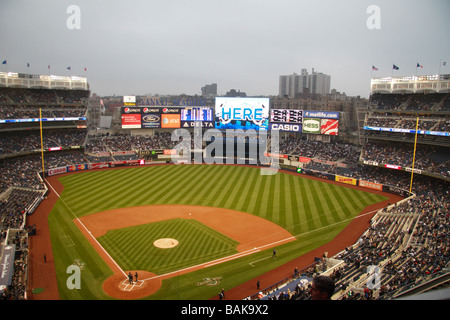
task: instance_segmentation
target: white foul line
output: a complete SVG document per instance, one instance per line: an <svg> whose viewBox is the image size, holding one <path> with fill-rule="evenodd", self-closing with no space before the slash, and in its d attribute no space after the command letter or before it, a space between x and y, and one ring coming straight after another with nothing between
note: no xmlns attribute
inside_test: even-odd
<svg viewBox="0 0 450 320"><path fill-rule="evenodd" d="M100 244L97 240L75 214L72 210L67 204L60 196L48 181L44 178L45 181L55 193L58 197L64 204L71 213L82 227L87 231L89 235L102 250L114 264L124 275L126 278L126 274L103 247Z"/></svg>

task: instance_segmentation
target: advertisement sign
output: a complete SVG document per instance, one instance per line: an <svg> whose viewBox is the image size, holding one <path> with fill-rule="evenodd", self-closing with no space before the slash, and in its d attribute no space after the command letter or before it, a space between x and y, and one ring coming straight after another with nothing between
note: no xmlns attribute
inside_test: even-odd
<svg viewBox="0 0 450 320"><path fill-rule="evenodd" d="M347 177L341 176L336 175L335 177L335 181L339 182L353 185L357 185L357 181L356 179Z"/></svg>
<svg viewBox="0 0 450 320"><path fill-rule="evenodd" d="M330 135L338 135L338 127L339 121L337 120L321 119L321 134Z"/></svg>
<svg viewBox="0 0 450 320"><path fill-rule="evenodd" d="M135 105L136 103L136 97L134 96L123 96L123 101L124 105Z"/></svg>
<svg viewBox="0 0 450 320"><path fill-rule="evenodd" d="M161 114L161 128L180 128L181 122L180 118L180 114Z"/></svg>
<svg viewBox="0 0 450 320"><path fill-rule="evenodd" d="M160 128L161 126L161 115L159 114L143 114L142 116L142 120L141 124L142 128Z"/></svg>
<svg viewBox="0 0 450 320"><path fill-rule="evenodd" d="M321 126L321 120L319 119L304 118L303 121L303 133L307 133L320 134Z"/></svg>
<svg viewBox="0 0 450 320"><path fill-rule="evenodd" d="M67 171L67 167L60 167L58 168L53 168L48 170L48 176L51 176L59 174L66 173Z"/></svg>
<svg viewBox="0 0 450 320"><path fill-rule="evenodd" d="M250 129L261 130L268 130L269 124L269 98L252 98L218 97L215 100L215 127L218 129L241 129L246 130Z"/></svg>
<svg viewBox="0 0 450 320"><path fill-rule="evenodd" d="M122 114L122 128L126 129L141 128L141 114Z"/></svg>
<svg viewBox="0 0 450 320"><path fill-rule="evenodd" d="M194 128L214 128L215 126L213 121L181 121L181 128L187 128L185 129Z"/></svg>
<svg viewBox="0 0 450 320"><path fill-rule="evenodd" d="M3 253L1 257L0 270L0 287L6 286L10 286L12 282L12 276L14 272L15 250L15 244L10 244L12 245L6 245L3 249Z"/></svg>
<svg viewBox="0 0 450 320"><path fill-rule="evenodd" d="M363 187L380 191L382 191L383 187L383 185L381 184L371 182L363 180L359 180L359 186Z"/></svg>
<svg viewBox="0 0 450 320"><path fill-rule="evenodd" d="M317 111L304 111L303 113L303 117L308 118L312 118L331 119L335 119L335 120L339 119L339 112L318 111Z"/></svg>
<svg viewBox="0 0 450 320"><path fill-rule="evenodd" d="M270 123L270 130L273 131L278 131L297 132L302 132L302 125L298 124L290 124L284 123L286 124L280 123Z"/></svg>

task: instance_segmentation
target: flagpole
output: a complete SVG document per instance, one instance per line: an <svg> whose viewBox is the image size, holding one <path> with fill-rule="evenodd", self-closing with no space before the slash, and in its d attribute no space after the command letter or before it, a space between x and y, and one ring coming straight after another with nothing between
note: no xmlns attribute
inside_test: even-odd
<svg viewBox="0 0 450 320"><path fill-rule="evenodd" d="M415 159L416 151L417 139L418 131L419 117L417 117L416 125L415 140L414 147L413 158L412 167L411 176L410 187L409 191L411 194L412 190L413 178L414 171Z"/></svg>
<svg viewBox="0 0 450 320"><path fill-rule="evenodd" d="M394 88L393 89L394 82L393 78L394 64L392 65L391 74L391 88L390 92L392 93Z"/></svg>

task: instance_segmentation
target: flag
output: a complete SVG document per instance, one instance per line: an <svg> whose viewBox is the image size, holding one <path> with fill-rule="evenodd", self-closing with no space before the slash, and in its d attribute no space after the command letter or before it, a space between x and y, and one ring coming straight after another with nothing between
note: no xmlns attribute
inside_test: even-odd
<svg viewBox="0 0 450 320"><path fill-rule="evenodd" d="M67 66L67 70L71 70L71 69L70 65L68 68Z"/></svg>
<svg viewBox="0 0 450 320"><path fill-rule="evenodd" d="M399 70L399 67L394 64L393 67L394 70Z"/></svg>
<svg viewBox="0 0 450 320"><path fill-rule="evenodd" d="M87 68L84 68L84 71L87 71Z"/></svg>
<svg viewBox="0 0 450 320"><path fill-rule="evenodd" d="M5 60L1 63L5 65L7 64L7 60Z"/></svg>
<svg viewBox="0 0 450 320"><path fill-rule="evenodd" d="M444 60L443 65L446 66L446 62Z"/></svg>
<svg viewBox="0 0 450 320"><path fill-rule="evenodd" d="M377 70L379 69L374 66L372 66L372 70L379 71Z"/></svg>
<svg viewBox="0 0 450 320"><path fill-rule="evenodd" d="M50 65L48 65L48 69L50 69Z"/></svg>
<svg viewBox="0 0 450 320"><path fill-rule="evenodd" d="M27 63L27 67L30 67L30 63Z"/></svg>
<svg viewBox="0 0 450 320"><path fill-rule="evenodd" d="M419 68L423 68L423 66L418 63L417 64L416 68L421 67Z"/></svg>

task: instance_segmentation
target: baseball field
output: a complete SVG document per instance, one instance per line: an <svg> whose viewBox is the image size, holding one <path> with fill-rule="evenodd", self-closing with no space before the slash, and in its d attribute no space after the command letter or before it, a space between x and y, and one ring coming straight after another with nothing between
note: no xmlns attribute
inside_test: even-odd
<svg viewBox="0 0 450 320"><path fill-rule="evenodd" d="M112 170L89 171L54 177L48 180L51 191L56 193L58 198L48 217L49 229L58 290L60 299L150 299L167 300L209 299L216 296L222 288L231 289L285 264L333 240L357 216L367 207L388 200L381 194L283 172L272 175L261 175L261 169L256 167L223 165L156 165ZM75 289L68 284L71 275L67 268L73 265L79 266L80 274L80 286ZM129 284L126 275L139 273L139 281ZM277 257L272 256L275 248Z"/></svg>

